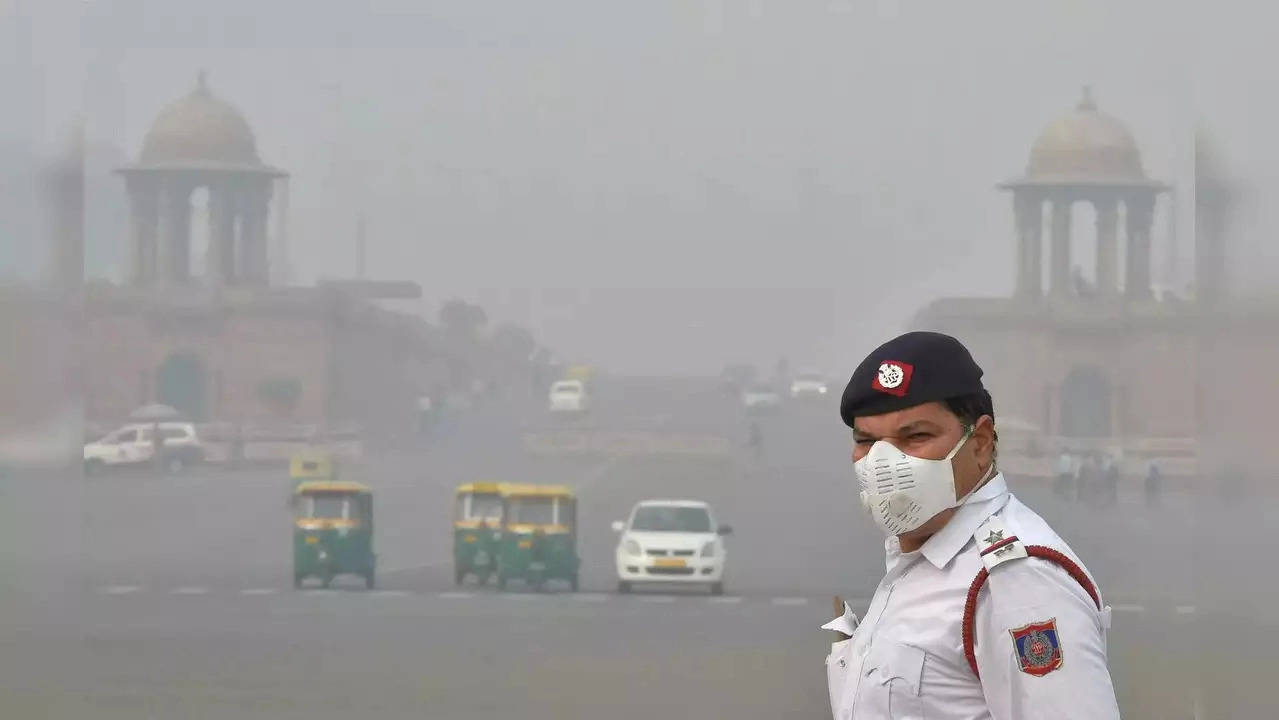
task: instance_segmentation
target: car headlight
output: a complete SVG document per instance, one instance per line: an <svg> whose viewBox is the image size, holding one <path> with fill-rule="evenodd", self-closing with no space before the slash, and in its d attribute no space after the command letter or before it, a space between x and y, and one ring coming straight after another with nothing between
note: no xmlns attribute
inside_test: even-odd
<svg viewBox="0 0 1279 720"><path fill-rule="evenodd" d="M638 542L631 539L624 540L623 548L628 555L637 556L642 555L642 550Z"/></svg>
<svg viewBox="0 0 1279 720"><path fill-rule="evenodd" d="M700 555L702 557L715 557L715 541L706 542L701 550Z"/></svg>
<svg viewBox="0 0 1279 720"><path fill-rule="evenodd" d="M818 390L819 394L826 394L828 390L829 389L825 386L821 386Z"/></svg>

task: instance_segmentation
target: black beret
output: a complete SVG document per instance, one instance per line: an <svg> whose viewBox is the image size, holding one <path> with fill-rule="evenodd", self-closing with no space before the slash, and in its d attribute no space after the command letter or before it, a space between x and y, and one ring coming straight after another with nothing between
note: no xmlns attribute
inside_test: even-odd
<svg viewBox="0 0 1279 720"><path fill-rule="evenodd" d="M856 369L842 395L840 413L844 423L852 428L855 417L879 415L927 403L979 392L984 389L981 380L983 373L963 344L951 336L930 332L910 332L888 341L870 354Z"/></svg>

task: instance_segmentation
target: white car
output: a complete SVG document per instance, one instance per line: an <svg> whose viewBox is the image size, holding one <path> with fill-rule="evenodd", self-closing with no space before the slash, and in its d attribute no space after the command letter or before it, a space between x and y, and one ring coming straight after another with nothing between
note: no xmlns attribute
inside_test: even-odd
<svg viewBox="0 0 1279 720"><path fill-rule="evenodd" d="M615 553L619 592L628 593L636 584L653 583L708 584L713 595L722 595L727 555L723 537L733 531L728 525L717 525L712 510L705 502L690 500L646 500L635 505L628 521L614 521L612 528L621 535Z"/></svg>
<svg viewBox="0 0 1279 720"><path fill-rule="evenodd" d="M162 443L161 453L164 466L168 471L178 471L187 466L200 462L204 459L204 453L193 424L182 422L162 422L157 424L149 423L136 423L122 426L98 440L84 445L83 452L84 469L86 474L93 474L109 467L141 464L153 461L155 452L153 433L158 428Z"/></svg>
<svg viewBox="0 0 1279 720"><path fill-rule="evenodd" d="M793 399L798 399L825 396L829 391L827 382L822 377L815 374L803 374L796 377L792 382L790 388L790 394Z"/></svg>
<svg viewBox="0 0 1279 720"><path fill-rule="evenodd" d="M578 413L587 412L590 407L590 400L584 383L579 380L563 380L555 382L551 387L548 398L549 402L549 411L553 413Z"/></svg>
<svg viewBox="0 0 1279 720"><path fill-rule="evenodd" d="M742 403L744 408L749 411L770 411L779 408L782 402L780 394L771 386L763 385L754 385L742 393Z"/></svg>

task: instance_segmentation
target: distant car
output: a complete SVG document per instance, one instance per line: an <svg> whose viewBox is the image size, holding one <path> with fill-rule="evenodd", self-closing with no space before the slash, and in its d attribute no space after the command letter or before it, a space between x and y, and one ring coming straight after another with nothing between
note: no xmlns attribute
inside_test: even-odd
<svg viewBox="0 0 1279 720"><path fill-rule="evenodd" d="M552 385L549 392L549 412L554 413L580 413L587 412L590 408L590 400L584 383L579 380L559 380Z"/></svg>
<svg viewBox="0 0 1279 720"><path fill-rule="evenodd" d="M742 404L747 411L761 412L774 410L781 406L782 400L780 394L773 387L766 385L755 385L748 388L742 395Z"/></svg>
<svg viewBox="0 0 1279 720"><path fill-rule="evenodd" d="M708 584L712 594L723 594L727 555L723 537L733 532L730 526L716 524L713 511L707 503L694 500L647 500L636 504L627 521L614 521L612 528L621 535L615 554L619 593L629 593L636 584L655 583Z"/></svg>
<svg viewBox="0 0 1279 720"><path fill-rule="evenodd" d="M828 392L828 385L825 379L815 374L801 374L792 381L790 388L790 394L793 399L799 399L825 396Z"/></svg>
<svg viewBox="0 0 1279 720"><path fill-rule="evenodd" d="M155 449L153 433L158 427L161 439L162 463L167 470L174 472L204 460L204 451L193 424L184 422L161 422L157 424L149 423L136 423L124 425L96 441L85 444L83 451L84 471L88 474L94 474L107 468L142 464L154 461Z"/></svg>

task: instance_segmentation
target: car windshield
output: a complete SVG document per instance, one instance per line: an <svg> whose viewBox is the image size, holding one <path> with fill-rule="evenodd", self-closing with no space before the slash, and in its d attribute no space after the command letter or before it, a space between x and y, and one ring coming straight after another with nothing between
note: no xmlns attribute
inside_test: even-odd
<svg viewBox="0 0 1279 720"><path fill-rule="evenodd" d="M658 506L641 506L636 512L631 525L632 530L651 532L679 532L702 533L711 531L710 515L704 507Z"/></svg>
<svg viewBox="0 0 1279 720"><path fill-rule="evenodd" d="M492 494L478 494L471 496L470 519L500 519L502 515L502 506L500 496Z"/></svg>
<svg viewBox="0 0 1279 720"><path fill-rule="evenodd" d="M554 510L554 498L532 497L516 498L510 501L510 523L517 524L549 525L555 523Z"/></svg>
<svg viewBox="0 0 1279 720"><path fill-rule="evenodd" d="M307 518L337 519L350 517L350 496L332 493L318 493L303 496L298 505L298 517Z"/></svg>

